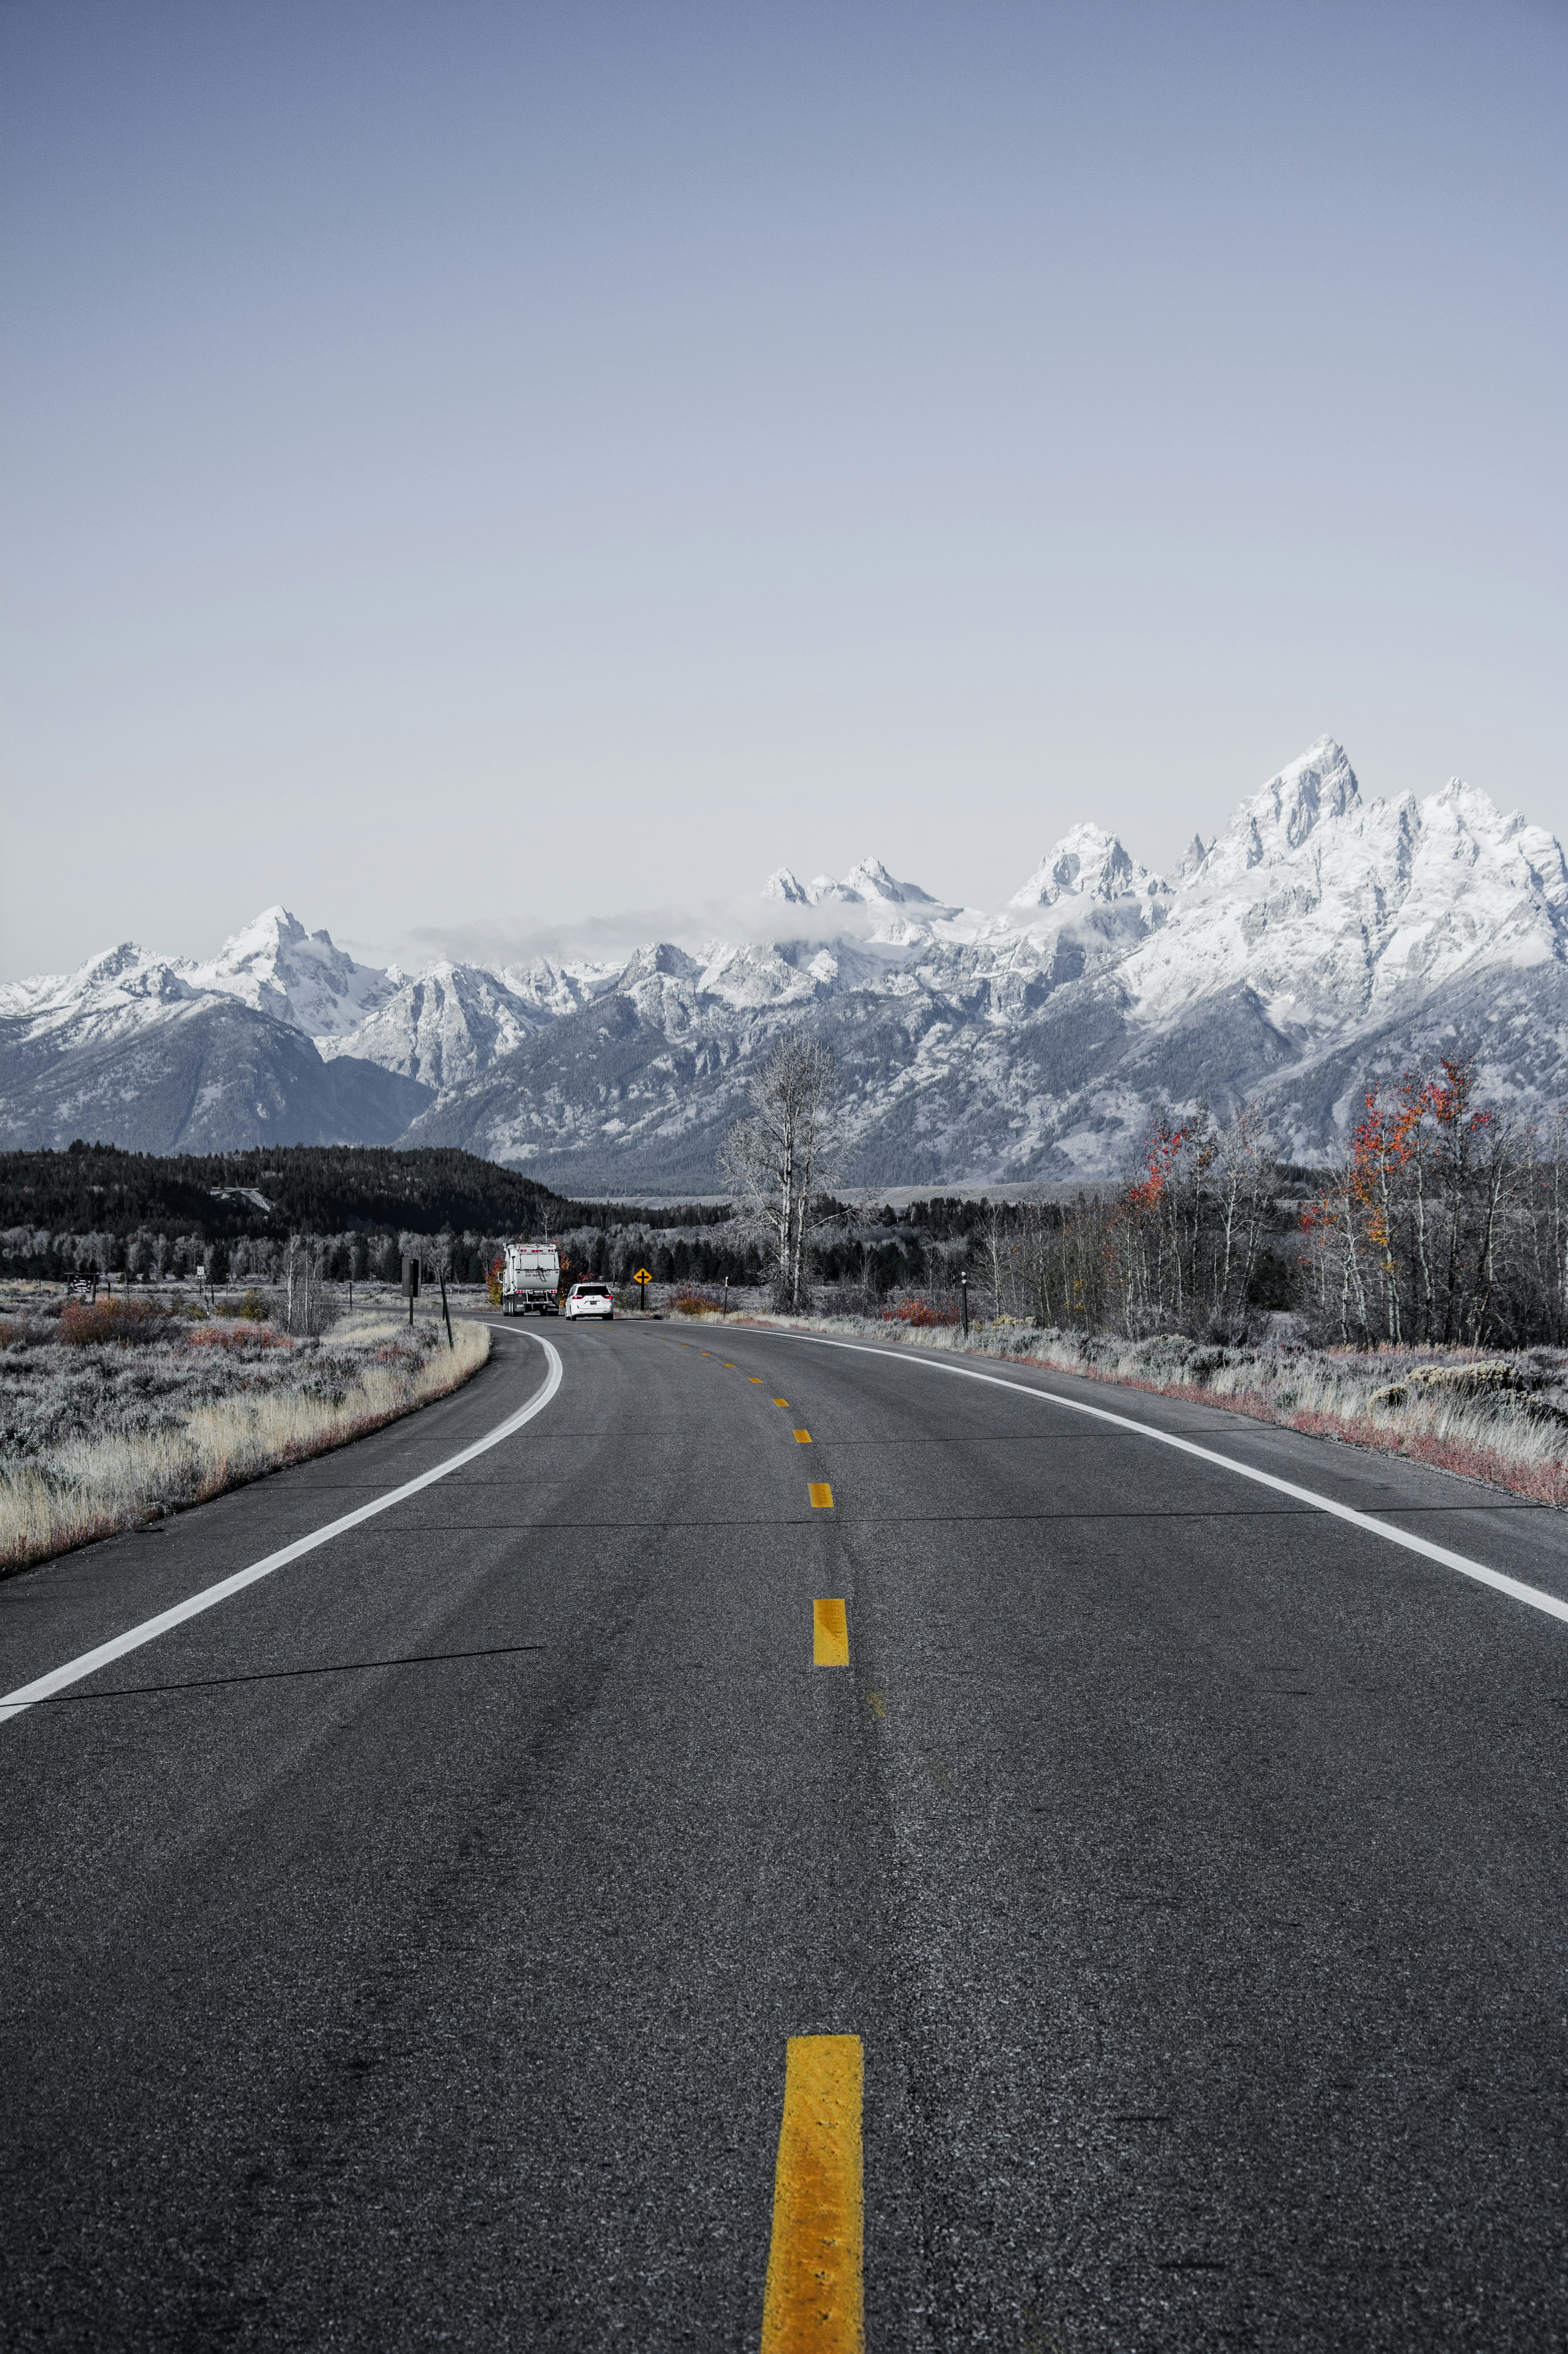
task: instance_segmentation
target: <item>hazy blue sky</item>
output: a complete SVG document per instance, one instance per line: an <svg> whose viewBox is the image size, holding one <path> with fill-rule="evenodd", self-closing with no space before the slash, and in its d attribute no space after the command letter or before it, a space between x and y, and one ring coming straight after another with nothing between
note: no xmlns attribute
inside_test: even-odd
<svg viewBox="0 0 1568 2354"><path fill-rule="evenodd" d="M874 852L933 889L995 906L1075 819L1095 816L1158 864L1322 730L1340 737L1370 792L1430 790L1453 772L1568 832L1568 597L1564 597L1568 8L1555 5L378 5L10 0L1 14L5 425L0 467L6 747L3 970L59 969L118 938L199 951L274 898L365 952L523 945L595 912L658 929L788 863L808 875Z"/></svg>

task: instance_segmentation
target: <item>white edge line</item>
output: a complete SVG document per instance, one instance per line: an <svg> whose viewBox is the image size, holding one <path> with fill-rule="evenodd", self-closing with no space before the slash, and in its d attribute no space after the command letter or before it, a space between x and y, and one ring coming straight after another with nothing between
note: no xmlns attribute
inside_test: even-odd
<svg viewBox="0 0 1568 2354"><path fill-rule="evenodd" d="M563 1382L563 1363L552 1342L534 1333L548 1362L546 1380L527 1404L477 1441L422 1474L208 1587L0 1698L1 1723L205 1611L355 1526L389 1509L472 1460L515 1433L550 1403Z"/></svg>
<svg viewBox="0 0 1568 2354"><path fill-rule="evenodd" d="M1405 1550L1436 1563L1560 1620L1568 1621L1568 1602L1413 1533L1408 1532L1315 1491L1130 1417L1068 1397L1032 1383L1007 1378L911 1350L852 1342L775 1327L754 1326L749 1329L771 1337L842 1349L973 1379L1086 1415L1217 1466L1356 1526Z"/></svg>

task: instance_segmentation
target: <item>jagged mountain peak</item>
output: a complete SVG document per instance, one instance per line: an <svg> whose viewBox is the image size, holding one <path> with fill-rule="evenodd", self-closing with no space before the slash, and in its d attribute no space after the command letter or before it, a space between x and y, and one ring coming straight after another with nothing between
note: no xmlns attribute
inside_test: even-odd
<svg viewBox="0 0 1568 2354"><path fill-rule="evenodd" d="M1340 819L1362 806L1358 780L1342 748L1332 737L1323 736L1235 809L1226 832L1212 852L1227 868L1238 863L1245 869L1276 863L1298 850L1316 828L1328 820Z"/></svg>
<svg viewBox="0 0 1568 2354"><path fill-rule="evenodd" d="M1455 774L1420 806L1425 824L1447 823L1476 834L1502 841L1528 829L1526 822L1520 811L1500 812L1490 795Z"/></svg>
<svg viewBox="0 0 1568 2354"><path fill-rule="evenodd" d="M280 946L303 942L309 936L303 924L282 903L277 903L256 915L228 938L212 961L215 966L238 962L256 955L275 952ZM314 937L330 944L330 937L323 931Z"/></svg>
<svg viewBox="0 0 1568 2354"><path fill-rule="evenodd" d="M919 885L895 878L883 861L872 855L860 860L842 880L823 872L804 885L789 867L779 867L768 878L760 895L766 899L792 906L849 905L908 906L936 909L942 905Z"/></svg>
<svg viewBox="0 0 1568 2354"><path fill-rule="evenodd" d="M938 902L919 885L897 880L880 859L869 856L857 863L845 878L843 887L868 900L879 900L896 905L938 906Z"/></svg>
<svg viewBox="0 0 1568 2354"><path fill-rule="evenodd" d="M127 940L90 956L79 970L79 979L88 984L108 983L143 968L154 960L135 941Z"/></svg>
<svg viewBox="0 0 1568 2354"><path fill-rule="evenodd" d="M1008 903L1011 907L1022 909L1049 908L1072 899L1107 903L1134 894L1142 896L1166 889L1161 878L1135 863L1118 838L1093 822L1084 822L1074 827L1049 850L1038 866Z"/></svg>
<svg viewBox="0 0 1568 2354"><path fill-rule="evenodd" d="M643 982L656 979L693 981L700 978L704 968L702 961L672 942L657 942L638 949L622 970L618 986L624 990L630 990Z"/></svg>
<svg viewBox="0 0 1568 2354"><path fill-rule="evenodd" d="M363 1023L398 986L397 980L380 970L361 965L335 945L325 929L313 933L286 907L280 903L265 909L232 935L214 959L181 964L179 970L191 986L233 996L252 1008L319 1039L342 1037Z"/></svg>

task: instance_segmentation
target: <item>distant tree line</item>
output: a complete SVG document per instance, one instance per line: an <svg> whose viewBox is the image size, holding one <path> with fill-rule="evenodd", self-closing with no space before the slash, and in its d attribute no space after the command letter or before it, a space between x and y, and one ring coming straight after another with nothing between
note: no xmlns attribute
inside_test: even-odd
<svg viewBox="0 0 1568 2354"><path fill-rule="evenodd" d="M650 1206L619 1203L570 1201L562 1206L577 1227L594 1226L610 1234L622 1227L635 1225L655 1230L711 1226L729 1223L734 1215L733 1204L726 1200L719 1202L675 1203Z"/></svg>
<svg viewBox="0 0 1568 2354"><path fill-rule="evenodd" d="M757 1287L765 1280L760 1251L741 1242L712 1241L702 1235L654 1242L650 1234L602 1231L567 1237L567 1280L599 1276L619 1285L629 1282L638 1268L646 1265L656 1284L673 1285Z"/></svg>
<svg viewBox="0 0 1568 2354"><path fill-rule="evenodd" d="M291 1252L304 1236L300 1229L291 1234L210 1237L198 1230L172 1233L144 1229L127 1235L100 1229L72 1234L20 1226L0 1231L0 1267L7 1275L45 1280L63 1287L79 1278L120 1278L132 1283L173 1279L220 1284L234 1282L283 1282ZM377 1233L364 1231L307 1236L317 1255L312 1264L327 1281L399 1280L404 1251L415 1252L434 1275L439 1269L453 1281L480 1283L502 1239L477 1233L432 1235L408 1228Z"/></svg>
<svg viewBox="0 0 1568 2354"><path fill-rule="evenodd" d="M641 1208L611 1204L574 1202L516 1172L455 1148L295 1147L258 1149L231 1154L156 1156L79 1141L63 1151L0 1152L0 1229L19 1228L65 1235L198 1235L207 1243L308 1233L325 1236L356 1231L383 1235L408 1229L522 1236L588 1226L611 1231L634 1223L658 1229L710 1225L729 1218L727 1203Z"/></svg>

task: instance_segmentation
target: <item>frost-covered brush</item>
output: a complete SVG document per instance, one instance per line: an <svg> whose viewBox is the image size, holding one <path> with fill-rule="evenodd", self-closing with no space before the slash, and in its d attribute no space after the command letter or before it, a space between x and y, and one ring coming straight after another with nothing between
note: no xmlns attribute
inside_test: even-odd
<svg viewBox="0 0 1568 2354"><path fill-rule="evenodd" d="M0 1352L0 1566L14 1569L207 1497L277 1466L326 1451L448 1393L479 1368L490 1352L490 1333L482 1323L461 1324L450 1352L423 1326L411 1335L374 1317L327 1341L294 1341L255 1324L202 1325L132 1350L112 1341L82 1346L32 1335Z"/></svg>
<svg viewBox="0 0 1568 2354"><path fill-rule="evenodd" d="M968 1340L954 1327L863 1316L785 1317L752 1310L749 1320L1029 1364L1161 1394L1195 1397L1254 1419L1416 1460L1556 1505L1568 1505L1568 1352L1535 1350L1508 1360L1479 1361L1477 1352L1409 1352L1404 1366L1388 1352L1231 1349L1170 1335L1135 1342L1109 1334L1076 1335L1042 1327L1009 1323L973 1331ZM1510 1378L1486 1378L1501 1363Z"/></svg>

